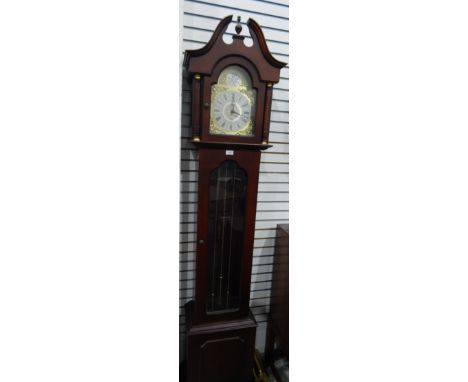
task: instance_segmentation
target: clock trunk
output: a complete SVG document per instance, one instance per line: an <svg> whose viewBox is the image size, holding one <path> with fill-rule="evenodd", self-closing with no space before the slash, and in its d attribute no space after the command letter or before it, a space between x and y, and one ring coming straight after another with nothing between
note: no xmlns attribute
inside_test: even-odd
<svg viewBox="0 0 468 382"><path fill-rule="evenodd" d="M260 151L246 150L206 149L201 147L199 154L197 249L196 269L197 273L194 322L199 323L248 316L252 257L260 156Z"/></svg>

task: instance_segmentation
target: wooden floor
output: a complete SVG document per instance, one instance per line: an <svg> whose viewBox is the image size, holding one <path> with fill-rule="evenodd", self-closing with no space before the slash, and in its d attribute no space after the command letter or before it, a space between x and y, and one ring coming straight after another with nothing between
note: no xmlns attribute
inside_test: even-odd
<svg viewBox="0 0 468 382"><path fill-rule="evenodd" d="M185 365L185 361L184 361L180 363L179 368L179 382L186 382L186 377L185 372L186 368ZM269 378L269 382L277 382L270 368L266 368L268 369L266 370Z"/></svg>

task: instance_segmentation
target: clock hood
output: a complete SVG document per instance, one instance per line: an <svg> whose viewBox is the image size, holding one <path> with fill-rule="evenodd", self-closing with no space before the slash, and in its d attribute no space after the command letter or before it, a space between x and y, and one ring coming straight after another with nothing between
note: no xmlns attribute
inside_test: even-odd
<svg viewBox="0 0 468 382"><path fill-rule="evenodd" d="M272 55L269 50L262 31L258 23L249 17L247 24L251 36L253 41L253 46L247 47L244 43L244 36L239 35L242 29L239 16L236 28L236 34L232 36L233 42L229 45L223 41L223 37L231 21L233 16L229 15L220 21L211 38L205 46L199 49L185 51L184 63L184 67L191 73L210 75L219 61L230 56L241 56L249 60L257 69L260 74L260 81L275 83L279 82L280 69L286 66L287 64L276 59ZM211 62L211 66L206 64Z"/></svg>

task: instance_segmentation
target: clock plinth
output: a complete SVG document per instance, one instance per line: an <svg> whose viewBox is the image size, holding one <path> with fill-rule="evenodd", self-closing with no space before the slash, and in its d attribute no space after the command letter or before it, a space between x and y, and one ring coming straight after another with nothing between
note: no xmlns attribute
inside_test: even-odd
<svg viewBox="0 0 468 382"><path fill-rule="evenodd" d="M192 301L185 305L186 319L187 347L187 382L252 382L253 359L252 355L255 350L255 333L257 324L251 312L245 317L237 319L200 324L193 324L194 302Z"/></svg>
<svg viewBox="0 0 468 382"><path fill-rule="evenodd" d="M256 323L249 306L256 210L261 151L271 147L268 141L272 93L272 86L279 81L280 71L286 64L278 61L269 52L262 32L258 24L250 18L247 23L253 42L251 47L246 46L240 33L242 27L239 18L232 44L225 43L222 37L232 19L230 15L220 22L209 42L202 49L185 51L184 65L192 79L192 142L198 149L198 184L196 269L195 300L186 304L187 382L251 382L255 347Z"/></svg>

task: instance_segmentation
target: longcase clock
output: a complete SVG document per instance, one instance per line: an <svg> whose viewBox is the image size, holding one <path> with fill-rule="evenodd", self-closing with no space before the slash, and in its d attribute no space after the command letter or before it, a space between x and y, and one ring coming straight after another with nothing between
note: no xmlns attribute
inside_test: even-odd
<svg viewBox="0 0 468 382"><path fill-rule="evenodd" d="M275 59L269 51L260 27L252 18L246 22L254 44L249 47L244 44L244 38L241 34L242 26L238 17L231 43L224 43L223 36L232 20L232 16L228 16L219 23L210 40L202 49L185 51L184 67L190 75L192 83L192 143L198 147L198 193L196 274L195 299L186 304L187 348L187 382L251 382L255 341L256 322L249 308L251 274L258 182L261 150L269 148L268 139L273 85L279 81L280 71L286 64Z"/></svg>

